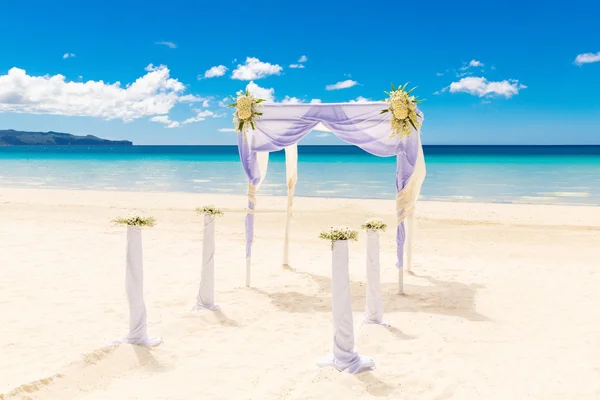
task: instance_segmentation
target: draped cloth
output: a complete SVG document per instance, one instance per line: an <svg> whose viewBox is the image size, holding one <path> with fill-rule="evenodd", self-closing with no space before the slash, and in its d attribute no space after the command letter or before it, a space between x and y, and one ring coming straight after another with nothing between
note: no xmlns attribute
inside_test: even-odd
<svg viewBox="0 0 600 400"><path fill-rule="evenodd" d="M199 289L193 311L205 309L216 311L221 308L215 304L214 278L215 276L214 266L215 244L215 240L214 236L216 215L204 214L203 244L201 276Z"/></svg>
<svg viewBox="0 0 600 400"><path fill-rule="evenodd" d="M333 347L332 353L316 364L320 367L332 366L340 371L344 371L352 374L356 374L368 370L375 369L375 363L373 359L366 356L362 356L355 350L354 329L349 282L349 252L347 239L333 242L332 259L332 293Z"/></svg>
<svg viewBox="0 0 600 400"><path fill-rule="evenodd" d="M366 305L363 323L389 325L383 319L383 309L380 285L380 259L379 230L367 230L367 252L366 267L367 271L366 296Z"/></svg>
<svg viewBox="0 0 600 400"><path fill-rule="evenodd" d="M383 102L371 102L369 103L335 103L297 104L263 103L262 114L256 121L254 129L238 135L238 148L243 168L249 180L248 195L248 212L246 218L246 255L247 265L246 284L249 286L251 248L253 240L254 216L256 204L256 193L266 170L266 163L261 167L259 162L261 154L286 149L286 156L292 157L298 153L287 149L296 144L318 125L325 127L346 143L352 144L371 154L382 157L395 156L397 160L396 177L397 199L397 267L402 274L404 247L406 233L403 220L414 210L414 203L418 197L425 172L423 155L419 132L415 131L408 137L391 136L390 113L381 114L381 111L388 108L390 104ZM286 162L286 174L288 182L288 216L286 220L286 243L289 235L289 223L292 206L291 202L297 178L296 170L290 162ZM422 162L422 168L420 177L411 179L416 168ZM284 263L287 263L287 245L284 245Z"/></svg>
<svg viewBox="0 0 600 400"><path fill-rule="evenodd" d="M161 337L153 338L149 338L147 334L147 317L146 308L143 295L143 264L142 233L140 227L132 226L127 226L127 233L126 260L126 276L125 280L127 297L129 306L129 332L127 336L117 341L118 342L152 347L157 346L162 343Z"/></svg>

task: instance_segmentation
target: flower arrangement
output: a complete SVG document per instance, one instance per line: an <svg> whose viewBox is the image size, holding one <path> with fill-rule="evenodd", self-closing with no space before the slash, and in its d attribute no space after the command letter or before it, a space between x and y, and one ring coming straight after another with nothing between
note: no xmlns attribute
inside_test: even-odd
<svg viewBox="0 0 600 400"><path fill-rule="evenodd" d="M333 249L334 242L342 240L349 240L358 241L358 232L350 229L346 227L336 228L332 227L328 230L320 233L319 238L331 241L331 248Z"/></svg>
<svg viewBox="0 0 600 400"><path fill-rule="evenodd" d="M360 227L364 230L376 230L385 231L387 227L387 225L380 219L373 218L368 220Z"/></svg>
<svg viewBox="0 0 600 400"><path fill-rule="evenodd" d="M395 88L392 83L392 92L385 92L389 97L386 101L390 104L389 108L381 111L381 114L391 112L392 116L391 120L392 136L396 135L401 136L410 136L412 132L411 127L418 131L421 126L421 121L417 118L421 116L417 110L417 104L423 102L410 94L416 89L416 87L408 91L405 90L408 83L406 83L401 87Z"/></svg>
<svg viewBox="0 0 600 400"><path fill-rule="evenodd" d="M227 107L235 107L236 109L233 120L236 130L245 134L250 125L255 130L255 118L263 114L257 110L260 108L260 103L264 102L264 99L256 99L246 88L246 92L240 91L237 93L237 97L231 97L235 101Z"/></svg>
<svg viewBox="0 0 600 400"><path fill-rule="evenodd" d="M144 226L149 227L153 227L156 223L156 219L152 217L145 217L135 216L127 219L122 218L118 218L112 221L115 223L121 225L136 226L140 227Z"/></svg>
<svg viewBox="0 0 600 400"><path fill-rule="evenodd" d="M205 215L221 216L225 214L219 209L212 205L208 205L200 208L196 208L196 210L195 210L198 214Z"/></svg>

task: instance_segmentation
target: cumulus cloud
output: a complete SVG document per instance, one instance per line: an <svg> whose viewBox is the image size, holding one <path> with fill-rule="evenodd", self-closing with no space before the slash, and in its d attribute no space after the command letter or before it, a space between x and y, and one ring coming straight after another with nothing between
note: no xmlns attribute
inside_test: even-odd
<svg viewBox="0 0 600 400"><path fill-rule="evenodd" d="M229 101L230 103L230 98L226 97L221 100L219 100L218 105L218 106L222 108L227 108L228 106Z"/></svg>
<svg viewBox="0 0 600 400"><path fill-rule="evenodd" d="M211 100L207 99L203 101L202 106L203 108L204 106L206 108L210 106L210 101Z"/></svg>
<svg viewBox="0 0 600 400"><path fill-rule="evenodd" d="M474 59L470 61L469 66L470 67L483 67L484 65L483 63L477 60Z"/></svg>
<svg viewBox="0 0 600 400"><path fill-rule="evenodd" d="M252 81L245 87L249 92L257 98L266 100L268 102L274 102L274 88L262 88Z"/></svg>
<svg viewBox="0 0 600 400"><path fill-rule="evenodd" d="M166 115L160 115L162 116L157 116L150 118L150 121L155 122L166 124L165 125L166 128L175 128L180 126L179 122L170 120L168 116Z"/></svg>
<svg viewBox="0 0 600 400"><path fill-rule="evenodd" d="M73 58L77 56L73 53L66 53L63 55L63 59Z"/></svg>
<svg viewBox="0 0 600 400"><path fill-rule="evenodd" d="M600 62L600 52L596 53L585 53L577 55L576 60L575 58L574 64L581 66L582 65L588 63L593 63Z"/></svg>
<svg viewBox="0 0 600 400"><path fill-rule="evenodd" d="M247 57L246 61L244 65L238 64L236 69L232 73L231 78L239 80L254 80L266 77L272 75L279 75L283 68L276 64L271 64L267 62L262 62L257 58L251 57Z"/></svg>
<svg viewBox="0 0 600 400"><path fill-rule="evenodd" d="M361 96L360 96L355 100L350 100L349 103L364 103L371 102L372 100L365 98Z"/></svg>
<svg viewBox="0 0 600 400"><path fill-rule="evenodd" d="M338 90L352 87L358 84L359 83L353 80L346 80L344 81L338 82L334 84L331 84L326 86L326 90L330 91L333 90Z"/></svg>
<svg viewBox="0 0 600 400"><path fill-rule="evenodd" d="M209 69L204 73L203 77L207 79L215 77L220 77L224 75L228 69L226 66L222 65L217 65L219 66L214 66Z"/></svg>
<svg viewBox="0 0 600 400"><path fill-rule="evenodd" d="M0 112L8 112L38 114L49 114L71 116L85 116L102 118L108 120L118 119L128 122L144 117L167 115L177 103L202 101L202 98L192 95L184 95L185 87L179 80L170 77L170 70L165 66L155 66L151 64L146 69L146 74L130 84L122 86L120 82L108 83L101 81L89 81L85 82L69 81L62 75L29 76L25 70L18 68L11 68L6 75L0 75Z"/></svg>
<svg viewBox="0 0 600 400"><path fill-rule="evenodd" d="M449 87L443 89L442 91L448 90L452 93L463 92L481 97L490 96L501 96L508 98L518 94L521 89L528 88L516 80L490 81L483 77L466 77L457 82L451 83Z"/></svg>
<svg viewBox="0 0 600 400"><path fill-rule="evenodd" d="M294 69L298 69L305 68L305 66L301 64L290 64L289 67Z"/></svg>
<svg viewBox="0 0 600 400"><path fill-rule="evenodd" d="M162 41L160 42L156 42L155 44L159 45L163 45L168 47L172 49L175 49L177 47L175 43L168 41Z"/></svg>
<svg viewBox="0 0 600 400"><path fill-rule="evenodd" d="M281 102L281 103L286 104L298 104L303 103L303 101L295 97L285 96L285 97Z"/></svg>
<svg viewBox="0 0 600 400"><path fill-rule="evenodd" d="M321 99L316 98L314 99L313 99L308 103L313 104L317 104L322 103Z"/></svg>
<svg viewBox="0 0 600 400"><path fill-rule="evenodd" d="M188 124L196 122L204 121L207 117L213 117L213 118L217 117L212 111L208 110L202 110L196 109L197 115L194 117L189 118L184 121L183 120L183 124Z"/></svg>
<svg viewBox="0 0 600 400"><path fill-rule="evenodd" d="M306 55L302 55L298 60L299 63L303 63L307 61L308 59Z"/></svg>

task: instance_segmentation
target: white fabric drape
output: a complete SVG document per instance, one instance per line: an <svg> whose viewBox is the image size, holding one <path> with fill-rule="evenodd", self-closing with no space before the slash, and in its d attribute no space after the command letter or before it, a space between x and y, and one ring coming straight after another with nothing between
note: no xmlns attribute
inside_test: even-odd
<svg viewBox="0 0 600 400"><path fill-rule="evenodd" d="M349 269L348 271L349 258L348 241L334 241L332 255L332 303L333 325L334 336L333 337L333 353L321 361L317 365L320 367L332 366L339 370L354 374L375 368L375 363L373 359L369 357L360 355L354 348L354 331L349 280Z"/></svg>
<svg viewBox="0 0 600 400"><path fill-rule="evenodd" d="M380 287L380 254L379 231L375 230L367 230L367 258L366 263L367 273L366 296L366 306L364 318L365 323L379 324L388 325L383 320L383 309L381 292Z"/></svg>
<svg viewBox="0 0 600 400"><path fill-rule="evenodd" d="M286 214L286 220L284 240L283 259L283 266L289 266L289 238L291 226L291 221L293 210L293 202L295 187L298 177L297 173L298 155L298 148L296 144L285 148L286 164L287 201Z"/></svg>
<svg viewBox="0 0 600 400"><path fill-rule="evenodd" d="M126 262L126 290L129 307L129 332L127 336L119 341L126 343L153 347L159 345L162 341L161 337L153 338L148 338L147 331L147 317L146 308L143 295L143 256L141 228L133 226L127 226L127 233Z"/></svg>
<svg viewBox="0 0 600 400"><path fill-rule="evenodd" d="M256 211L256 206L257 202L256 197L257 192L265 178L268 169L269 153L267 152L259 152L256 156L260 177L260 179L255 186L249 180L248 189L248 207L247 211L246 236L251 235L252 238L247 246L246 265L246 286L250 288L251 278L251 256L250 249L253 241L254 221L254 215Z"/></svg>
<svg viewBox="0 0 600 400"><path fill-rule="evenodd" d="M200 286L196 300L196 304L193 309L195 311L203 309L215 310L219 310L219 306L215 304L214 283L214 278L215 274L214 267L215 243L214 233L215 229L215 215L204 215L203 245L202 262Z"/></svg>

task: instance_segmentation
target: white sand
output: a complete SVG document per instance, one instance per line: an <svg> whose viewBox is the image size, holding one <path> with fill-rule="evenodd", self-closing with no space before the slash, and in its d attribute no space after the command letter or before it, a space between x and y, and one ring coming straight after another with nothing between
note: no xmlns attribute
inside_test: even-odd
<svg viewBox="0 0 600 400"><path fill-rule="evenodd" d="M358 351L376 359L377 370L355 376L316 367L315 362L331 350L330 245L316 238L320 230L334 224L358 227L367 217L378 216L393 224L393 201L298 199L292 234L291 256L293 271L281 269L281 242L284 226L284 198L258 198L252 289L244 288L244 197L177 194L3 189L0 193L0 391L2 399L261 399L366 399L380 397L395 399L600 399L600 208L582 207L440 203L422 203L419 209L414 274L405 276L407 296L397 296L393 229L382 235L382 286L385 318L393 328L358 325L365 303L365 237L351 247L351 283ZM124 287L125 228L111 226L110 219L138 212L157 217L159 225L144 232L146 302L149 316L149 334L163 336L164 344L152 350L131 346L105 347L105 343L127 333L127 309ZM223 207L228 214L217 221L216 296L223 313L189 313L198 288L203 220L190 211L197 206L213 202Z"/></svg>

